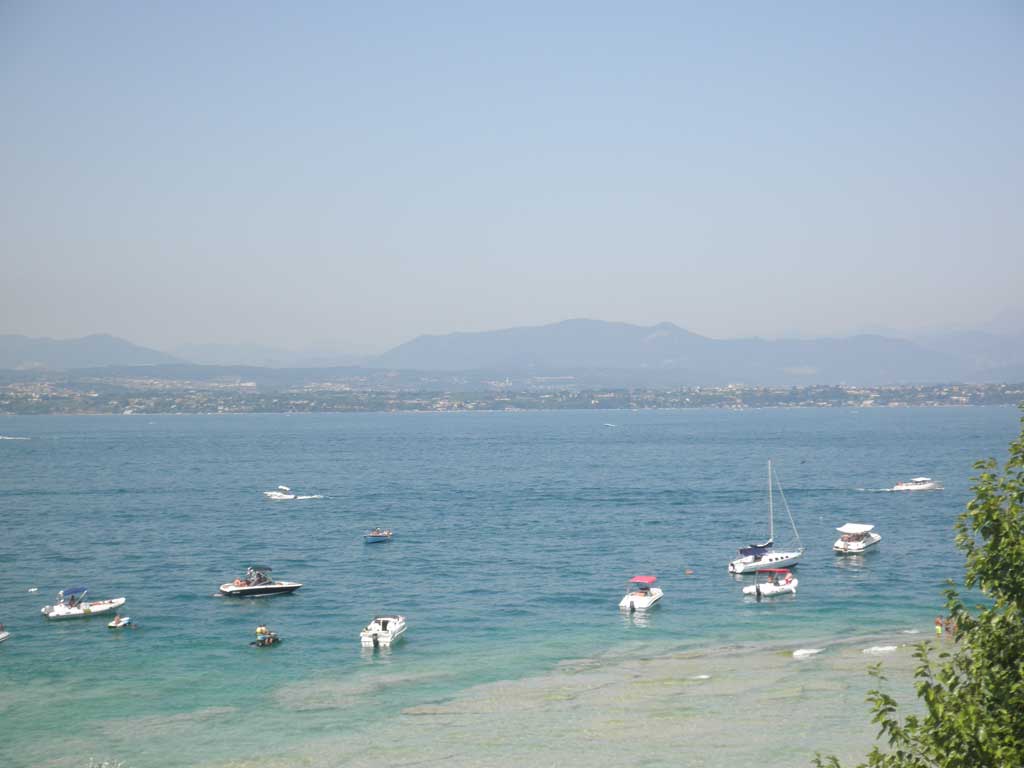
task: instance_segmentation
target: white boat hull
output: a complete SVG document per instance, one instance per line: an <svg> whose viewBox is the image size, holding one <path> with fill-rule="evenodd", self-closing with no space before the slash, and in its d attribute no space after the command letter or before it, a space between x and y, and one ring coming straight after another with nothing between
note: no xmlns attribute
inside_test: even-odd
<svg viewBox="0 0 1024 768"><path fill-rule="evenodd" d="M744 594L763 597L768 597L786 594L795 594L799 580L793 577L790 581L778 584L764 583L745 586L742 590Z"/></svg>
<svg viewBox="0 0 1024 768"><path fill-rule="evenodd" d="M265 491L264 494L269 500L295 500L298 496L295 494L286 493L275 491Z"/></svg>
<svg viewBox="0 0 1024 768"><path fill-rule="evenodd" d="M917 482L913 481L898 483L891 489L894 491L921 491L942 490L944 489L941 483L929 480L925 482Z"/></svg>
<svg viewBox="0 0 1024 768"><path fill-rule="evenodd" d="M865 535L864 539L857 541L845 541L841 538L836 541L833 546L833 550L839 554L859 554L878 544L882 538L879 534L871 532Z"/></svg>
<svg viewBox="0 0 1024 768"><path fill-rule="evenodd" d="M0 642L3 642L9 638L10 634L8 631L2 631L4 632L0 632Z"/></svg>
<svg viewBox="0 0 1024 768"><path fill-rule="evenodd" d="M359 634L362 647L375 647L379 646L386 647L391 645L403 636L408 626L403 617L385 617L387 621L386 629L382 627L380 620L376 619Z"/></svg>
<svg viewBox="0 0 1024 768"><path fill-rule="evenodd" d="M220 593L225 596L234 597L261 597L282 594L289 594L302 587L301 583L281 581L275 581L252 585L245 584L239 585L232 583L222 584L219 588Z"/></svg>
<svg viewBox="0 0 1024 768"><path fill-rule="evenodd" d="M118 608L127 602L125 596L102 601L87 601L73 607L61 603L41 609L41 613L49 619L54 620L84 617L109 612Z"/></svg>
<svg viewBox="0 0 1024 768"><path fill-rule="evenodd" d="M660 600L663 596L663 591L657 587L653 587L647 592L642 593L638 592L631 592L626 594L619 603L619 608L625 610L644 610L650 608Z"/></svg>
<svg viewBox="0 0 1024 768"><path fill-rule="evenodd" d="M728 571L735 574L750 573L769 568L783 568L798 564L804 552L802 549L798 551L778 552L772 552L760 557L755 557L750 555L731 561L728 567Z"/></svg>

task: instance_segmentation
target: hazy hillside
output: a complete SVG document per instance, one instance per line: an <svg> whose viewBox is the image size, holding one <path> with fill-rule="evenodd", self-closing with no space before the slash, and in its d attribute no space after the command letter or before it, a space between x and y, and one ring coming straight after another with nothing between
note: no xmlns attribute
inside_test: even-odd
<svg viewBox="0 0 1024 768"><path fill-rule="evenodd" d="M0 335L0 369L22 369L41 368L58 370L119 365L125 366L142 365L151 365L177 362L177 359L165 353L143 347L113 336L102 334L73 339L35 338L17 335Z"/></svg>
<svg viewBox="0 0 1024 768"><path fill-rule="evenodd" d="M418 337L380 356L371 364L399 369L465 371L482 369L511 372L533 371L538 375L569 375L594 370L634 372L627 378L641 384L646 378L661 385L742 383L757 384L867 383L878 384L959 380L972 374L972 369L953 356L903 340L867 335L844 338L769 341L760 339L716 340L696 335L667 322L649 327L592 320L572 320L550 325L485 332Z"/></svg>

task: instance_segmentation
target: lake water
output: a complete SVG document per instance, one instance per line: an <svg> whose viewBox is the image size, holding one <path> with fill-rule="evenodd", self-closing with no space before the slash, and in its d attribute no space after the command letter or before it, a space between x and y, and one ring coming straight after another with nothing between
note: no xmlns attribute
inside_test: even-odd
<svg viewBox="0 0 1024 768"><path fill-rule="evenodd" d="M862 756L874 737L864 699L867 663L885 659L899 690L909 691L910 644L929 636L946 578L959 578L963 561L953 545L952 524L969 497L975 459L1004 455L1020 424L1016 408L271 415L163 417L0 417L0 442L2 508L0 618L12 635L0 648L0 764L7 766L83 766L108 759L128 766L543 765L730 766L755 759L804 766L816 750ZM806 549L798 594L754 603L725 569L736 548L767 534L765 463L772 457ZM83 584L94 598L125 595L137 629L114 632L101 617L48 624L38 612L60 589ZM247 601L215 598L216 586L242 574L250 562L267 562L277 577L305 583L294 595ZM407 637L391 651L363 651L357 632L380 611L407 615ZM666 596L649 615L622 615L616 607L628 577L655 573ZM876 551L855 559L834 556L835 527L846 522L873 522L884 538ZM946 483L943 492L893 493L879 490L923 473ZM325 498L273 503L261 494L281 483ZM260 622L279 632L286 642L268 650L248 646ZM364 545L361 534L377 524L397 531L391 544ZM792 537L783 507L777 505L776 538L783 545ZM791 653L802 647L824 650L799 661Z"/></svg>

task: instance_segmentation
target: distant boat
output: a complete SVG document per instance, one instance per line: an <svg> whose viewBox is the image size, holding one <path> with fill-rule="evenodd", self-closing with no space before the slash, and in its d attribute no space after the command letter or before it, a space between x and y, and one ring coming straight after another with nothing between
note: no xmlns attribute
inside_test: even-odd
<svg viewBox="0 0 1024 768"><path fill-rule="evenodd" d="M651 607L663 597L663 592L660 588L652 586L658 579L654 576L637 575L631 578L627 586L627 592L620 602L618 608L632 612L636 610L643 610Z"/></svg>
<svg viewBox="0 0 1024 768"><path fill-rule="evenodd" d="M927 477L918 477L908 481L898 483L891 489L894 491L915 491L944 490L942 484Z"/></svg>
<svg viewBox="0 0 1024 768"><path fill-rule="evenodd" d="M730 562L728 567L729 573L742 574L769 568L781 568L797 564L804 553L793 518L781 486L769 460L768 465L769 537L764 543L752 544L739 550L739 557ZM791 524L798 548L794 550L775 550L774 545L773 477L781 497Z"/></svg>
<svg viewBox="0 0 1024 768"><path fill-rule="evenodd" d="M374 529L364 535L364 543L382 543L389 542L393 536L393 532L389 529L374 528Z"/></svg>
<svg viewBox="0 0 1024 768"><path fill-rule="evenodd" d="M879 543L881 539L880 534L873 532L874 526L869 524L848 523L836 529L843 535L833 544L834 551L840 554L858 554Z"/></svg>

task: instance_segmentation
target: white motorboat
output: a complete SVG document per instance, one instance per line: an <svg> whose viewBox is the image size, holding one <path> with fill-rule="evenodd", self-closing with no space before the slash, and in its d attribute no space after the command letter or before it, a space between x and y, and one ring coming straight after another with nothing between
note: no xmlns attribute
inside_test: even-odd
<svg viewBox="0 0 1024 768"><path fill-rule="evenodd" d="M4 626L0 623L0 644L6 640L10 637L10 632L5 630Z"/></svg>
<svg viewBox="0 0 1024 768"><path fill-rule="evenodd" d="M280 485L274 490L262 492L268 499L275 500L294 500L298 497L288 486Z"/></svg>
<svg viewBox="0 0 1024 768"><path fill-rule="evenodd" d="M107 626L112 629L118 629L127 627L131 625L133 620L128 616L115 615L115 617Z"/></svg>
<svg viewBox="0 0 1024 768"><path fill-rule="evenodd" d="M275 581L270 576L272 569L267 566L252 565L247 570L245 578L236 579L230 583L222 584L219 589L221 595L235 597L258 597L291 593L303 586L301 583L285 581Z"/></svg>
<svg viewBox="0 0 1024 768"><path fill-rule="evenodd" d="M926 477L919 477L906 481L897 483L892 489L894 491L917 491L940 490L944 489L941 483L930 478Z"/></svg>
<svg viewBox="0 0 1024 768"><path fill-rule="evenodd" d="M742 593L755 596L758 601L763 597L769 597L784 594L795 594L798 584L798 579L787 569L772 568L758 570L755 583L742 588Z"/></svg>
<svg viewBox="0 0 1024 768"><path fill-rule="evenodd" d="M796 565L804 553L792 514L786 501L781 484L773 470L771 461L769 460L768 469L769 538L764 543L752 544L738 550L739 557L730 562L728 568L730 573L739 574L752 572L767 568L781 568ZM774 549L774 530L773 477L788 515L797 545L797 549Z"/></svg>
<svg viewBox="0 0 1024 768"><path fill-rule="evenodd" d="M880 534L873 532L874 526L869 524L847 523L837 529L842 535L833 545L834 551L841 554L859 554L880 542L881 538Z"/></svg>
<svg viewBox="0 0 1024 768"><path fill-rule="evenodd" d="M630 579L627 586L627 592L619 603L619 608L632 612L636 610L644 610L652 606L663 597L663 590L652 585L658 580L655 576L648 576L638 575Z"/></svg>
<svg viewBox="0 0 1024 768"><path fill-rule="evenodd" d="M369 647L389 646L398 640L405 632L407 628L405 617L400 615L375 617L360 633L361 646Z"/></svg>
<svg viewBox="0 0 1024 768"><path fill-rule="evenodd" d="M117 609L126 602L125 596L101 601L90 601L84 600L88 590L83 587L71 588L58 592L58 601L53 605L44 606L40 612L49 619L64 619L82 617L108 612Z"/></svg>

